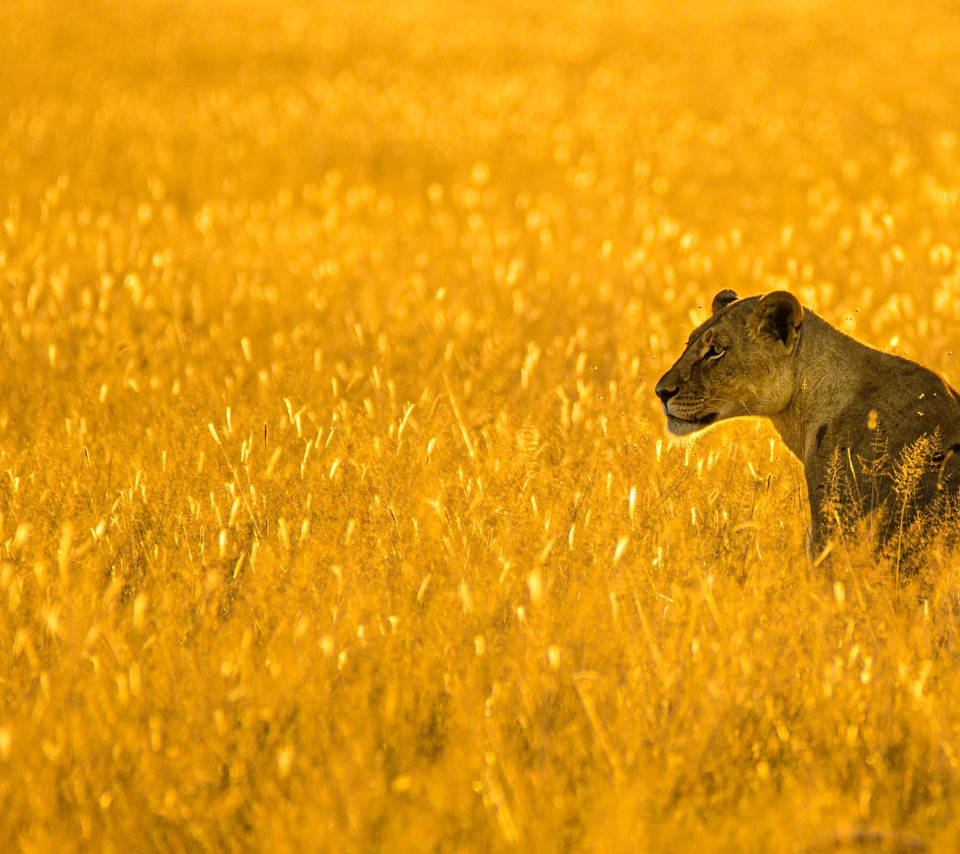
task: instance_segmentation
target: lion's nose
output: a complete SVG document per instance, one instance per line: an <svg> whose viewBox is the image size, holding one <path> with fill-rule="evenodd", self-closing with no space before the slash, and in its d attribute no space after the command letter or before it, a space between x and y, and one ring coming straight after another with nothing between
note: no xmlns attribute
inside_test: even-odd
<svg viewBox="0 0 960 854"><path fill-rule="evenodd" d="M675 383L669 382L665 376L658 383L655 389L655 393L664 405L678 393L678 388Z"/></svg>

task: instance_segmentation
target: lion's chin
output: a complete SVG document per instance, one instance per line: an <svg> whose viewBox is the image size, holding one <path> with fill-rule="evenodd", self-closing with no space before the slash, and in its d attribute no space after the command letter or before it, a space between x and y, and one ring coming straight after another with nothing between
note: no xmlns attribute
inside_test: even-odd
<svg viewBox="0 0 960 854"><path fill-rule="evenodd" d="M717 414L713 413L700 419L690 420L682 419L669 414L667 416L667 424L668 432L676 436L685 436L699 431L713 424L717 419Z"/></svg>

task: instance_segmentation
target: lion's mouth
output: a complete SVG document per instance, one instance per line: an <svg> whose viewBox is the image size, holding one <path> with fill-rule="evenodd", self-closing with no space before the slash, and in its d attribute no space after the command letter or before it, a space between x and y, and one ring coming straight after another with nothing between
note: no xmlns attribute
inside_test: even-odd
<svg viewBox="0 0 960 854"><path fill-rule="evenodd" d="M701 430L712 424L718 417L717 413L711 413L696 419L685 419L666 412L668 431L675 435L686 435Z"/></svg>

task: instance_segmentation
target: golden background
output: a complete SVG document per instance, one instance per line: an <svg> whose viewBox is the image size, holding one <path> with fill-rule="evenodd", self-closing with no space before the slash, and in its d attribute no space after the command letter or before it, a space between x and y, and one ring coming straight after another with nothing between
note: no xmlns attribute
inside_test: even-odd
<svg viewBox="0 0 960 854"><path fill-rule="evenodd" d="M4 850L591 851L831 851L874 838L893 850L957 851L960 839L960 560L941 543L910 576L864 548L839 554L829 572L808 566L802 471L766 425L727 424L690 446L667 442L652 387L722 287L748 294L786 287L833 323L875 345L913 356L959 382L960 9L947 2L354 2L6 1L0 8L0 845Z"/></svg>

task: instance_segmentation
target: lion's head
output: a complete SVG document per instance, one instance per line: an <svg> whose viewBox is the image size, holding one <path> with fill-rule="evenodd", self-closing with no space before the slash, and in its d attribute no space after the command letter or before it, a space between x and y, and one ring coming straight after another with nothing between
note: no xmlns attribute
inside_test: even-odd
<svg viewBox="0 0 960 854"><path fill-rule="evenodd" d="M658 382L655 391L661 401L669 431L675 435L691 434L726 418L749 415L771 416L783 411L789 403L794 391L793 359L800 339L804 309L793 295L780 291L740 300L732 290L724 290L716 295L712 304L712 316L691 334L682 355Z"/></svg>

